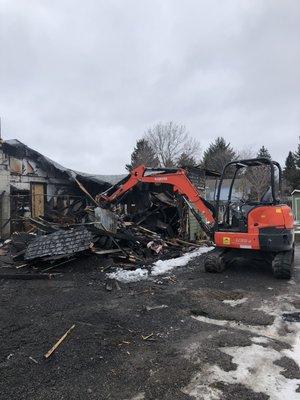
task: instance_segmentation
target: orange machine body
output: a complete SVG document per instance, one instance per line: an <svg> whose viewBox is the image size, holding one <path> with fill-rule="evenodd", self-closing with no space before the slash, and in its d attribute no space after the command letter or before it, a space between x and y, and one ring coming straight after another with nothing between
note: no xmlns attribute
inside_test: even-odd
<svg viewBox="0 0 300 400"><path fill-rule="evenodd" d="M272 230L273 235L282 235L282 229L293 230L294 226L294 221L291 209L286 205L275 205L273 206L259 206L252 209L249 213L247 218L248 222L248 228L247 232L240 232L218 231L214 233L214 241L217 247L259 250L266 247L266 244L263 239L264 232L269 232Z"/></svg>

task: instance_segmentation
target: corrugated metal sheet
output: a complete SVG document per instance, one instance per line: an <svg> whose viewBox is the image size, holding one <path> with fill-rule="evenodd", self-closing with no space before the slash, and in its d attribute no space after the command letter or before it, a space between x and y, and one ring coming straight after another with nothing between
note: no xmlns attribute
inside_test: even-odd
<svg viewBox="0 0 300 400"><path fill-rule="evenodd" d="M95 217L96 221L95 226L101 229L102 229L102 225L103 226L105 230L114 233L116 233L117 229L117 219L116 214L112 213L110 210L104 209L100 207L96 207L94 211L95 211Z"/></svg>

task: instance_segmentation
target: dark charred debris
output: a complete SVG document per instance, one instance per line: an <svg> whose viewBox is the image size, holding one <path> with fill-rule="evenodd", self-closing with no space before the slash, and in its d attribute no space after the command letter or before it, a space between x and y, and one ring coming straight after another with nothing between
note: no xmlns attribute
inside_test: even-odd
<svg viewBox="0 0 300 400"><path fill-rule="evenodd" d="M103 176L93 176L67 169L47 158L18 141L14 140L2 143L2 160L1 171L9 175L9 193L2 193L2 211L8 203L4 196L9 196L10 215L2 219L0 261L2 267L16 267L15 273L0 274L0 277L26 279L43 279L54 277L56 272L62 272L73 260L88 256L106 259L110 261L105 268L116 266L133 270L138 266L151 264L159 259L174 258L208 243L207 238L199 228L183 199L173 193L172 188L167 185L140 184L136 186L114 204L106 204L99 201L97 195L115 186L120 185L126 176L115 177L116 182ZM205 171L195 168L191 173L192 178L200 191L205 189ZM32 193L33 182L43 182L42 177L47 188L43 193ZM7 239L3 234L9 225L11 233Z"/></svg>
<svg viewBox="0 0 300 400"><path fill-rule="evenodd" d="M105 208L88 206L74 217L74 222L70 222L70 216L68 212L64 221L64 214L60 215L57 223L57 211L54 216L49 212L44 217L32 218L27 223L30 228L28 232L14 232L9 239L4 241L0 250L0 261L2 265L14 266L18 273L15 278L30 279L27 275L20 272L25 270L31 272L47 273L49 278L54 276L50 273L55 270L63 271L63 267L77 258L89 256L103 257L111 259L111 265L129 269L134 269L138 266L150 264L159 259L179 257L185 252L193 250L206 243L206 239L194 243L183 240L175 234L171 235L163 224L164 233L150 230L139 221L132 221L132 216L120 215ZM6 279L15 277L5 274ZM32 275L33 280L38 276Z"/></svg>

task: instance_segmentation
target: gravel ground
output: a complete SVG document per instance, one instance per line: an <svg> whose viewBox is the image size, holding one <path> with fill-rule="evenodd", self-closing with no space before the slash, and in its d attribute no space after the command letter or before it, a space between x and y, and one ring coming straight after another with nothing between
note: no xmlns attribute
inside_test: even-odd
<svg viewBox="0 0 300 400"><path fill-rule="evenodd" d="M284 321L282 315L300 310L299 282L300 278L300 252L297 248L295 276L288 282L275 280L267 267L236 265L219 275L206 274L203 270L203 256L194 259L186 266L174 269L171 273L144 281L115 285L114 281L107 282L106 274L100 271L106 262L92 256L61 267L62 274L50 280L1 280L0 399L13 399L48 400L52 399L173 400L193 399L208 400L247 399L260 400L299 399L300 370L298 365L300 348L295 341L300 332L299 323ZM43 356L51 347L74 323L75 328L52 356L45 360ZM1 268L1 272L13 273L12 268Z"/></svg>

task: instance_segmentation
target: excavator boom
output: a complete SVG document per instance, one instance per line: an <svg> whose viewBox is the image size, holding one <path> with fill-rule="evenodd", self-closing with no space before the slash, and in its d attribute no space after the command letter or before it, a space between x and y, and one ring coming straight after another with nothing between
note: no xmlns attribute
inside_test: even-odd
<svg viewBox="0 0 300 400"><path fill-rule="evenodd" d="M147 168L142 164L131 171L130 175L114 186L98 196L98 200L103 200L110 203L115 201L135 186L140 182L146 183L163 184L167 184L172 186L174 192L182 195L192 212L205 232L210 236L213 234L213 228L215 224L215 220L211 209L207 206L207 202L200 196L196 188L188 178L186 170L182 168L174 169L155 169Z"/></svg>

